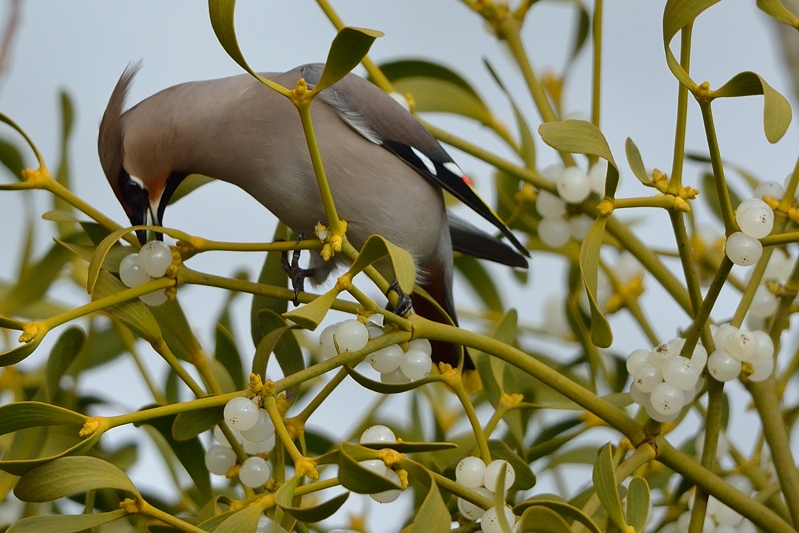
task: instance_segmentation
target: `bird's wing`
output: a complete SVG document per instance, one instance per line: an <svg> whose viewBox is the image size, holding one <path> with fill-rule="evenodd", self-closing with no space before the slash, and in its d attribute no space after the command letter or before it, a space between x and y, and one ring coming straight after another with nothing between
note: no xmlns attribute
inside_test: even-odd
<svg viewBox="0 0 799 533"><path fill-rule="evenodd" d="M318 97L335 110L346 123L366 139L387 149L433 183L443 188L491 223L501 231L521 254L529 257L529 253L505 224L479 196L469 183L467 177L435 138L409 113L396 101L373 84L355 75L348 75L334 85L320 92ZM309 86L316 85L324 68L323 64L312 64L301 67L302 74Z"/></svg>
<svg viewBox="0 0 799 533"><path fill-rule="evenodd" d="M474 226L458 216L448 212L448 222L453 250L478 258L487 260L508 266L520 268L528 268L527 259L512 248L488 233Z"/></svg>

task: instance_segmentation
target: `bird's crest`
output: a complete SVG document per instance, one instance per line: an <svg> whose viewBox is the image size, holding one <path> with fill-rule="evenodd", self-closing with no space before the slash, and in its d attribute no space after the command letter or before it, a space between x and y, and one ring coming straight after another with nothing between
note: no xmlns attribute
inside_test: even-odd
<svg viewBox="0 0 799 533"><path fill-rule="evenodd" d="M103 116L99 129L98 148L101 164L105 174L117 196L120 197L119 184L119 175L122 170L124 153L123 148L124 131L121 117L125 103L128 90L136 73L142 64L138 62L128 66L121 76L112 93Z"/></svg>

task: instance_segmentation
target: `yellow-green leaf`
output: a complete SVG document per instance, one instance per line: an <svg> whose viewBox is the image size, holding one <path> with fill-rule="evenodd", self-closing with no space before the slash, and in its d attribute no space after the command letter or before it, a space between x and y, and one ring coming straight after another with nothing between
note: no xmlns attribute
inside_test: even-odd
<svg viewBox="0 0 799 533"><path fill-rule="evenodd" d="M607 348L612 344L613 338L612 331L609 323L599 307L597 300L598 272L601 246L605 228L606 218L598 217L592 225L582 243L580 251L580 270L590 306L591 316L591 340L598 347Z"/></svg>
<svg viewBox="0 0 799 533"><path fill-rule="evenodd" d="M46 369L46 378L44 388L46 401L51 401L55 396L59 388L59 383L64 374L82 349L86 339L85 333L79 327L71 327L60 336L52 350L48 359Z"/></svg>
<svg viewBox="0 0 799 533"><path fill-rule="evenodd" d="M105 238L97 247L89 265L87 283L87 293L93 294L103 264L106 256L112 247L125 235L133 230L130 228L123 228L112 233Z"/></svg>
<svg viewBox="0 0 799 533"><path fill-rule="evenodd" d="M675 35L685 26L692 23L702 12L721 0L669 0L666 4L663 17L663 38L666 57L668 65L674 76L686 87L690 90L696 89L697 85L679 63L672 53L669 45Z"/></svg>
<svg viewBox="0 0 799 533"><path fill-rule="evenodd" d="M768 84L757 74L753 72L743 72L738 74L720 88L711 93L713 97L734 97L756 95L762 94L764 98L764 105L763 120L766 137L769 142L775 143L783 137L792 119L791 107L786 98Z"/></svg>
<svg viewBox="0 0 799 533"><path fill-rule="evenodd" d="M520 533L571 533L571 529L566 521L555 511L547 507L541 506L531 506L523 514L521 518Z"/></svg>
<svg viewBox="0 0 799 533"><path fill-rule="evenodd" d="M587 528L592 533L603 533L598 525L587 515L580 509L562 501L545 499L540 499L537 498L525 501L514 507L514 512L522 514L523 525L525 522L525 516L528 510L537 507L543 507L553 512L558 516L573 521L577 521ZM539 516L543 517L550 516L548 512L538 511L531 511L532 514L527 516ZM529 523L533 523L532 518L528 518Z"/></svg>
<svg viewBox="0 0 799 533"><path fill-rule="evenodd" d="M265 508L266 504L261 500L257 501L246 507L232 514L215 529L213 533L236 533L255 532L260 518Z"/></svg>
<svg viewBox="0 0 799 533"><path fill-rule="evenodd" d="M93 457L63 457L36 468L22 476L14 490L14 494L22 501L31 502L46 502L99 488L111 488L126 491L138 496L138 491L124 472L117 467L101 459Z"/></svg>
<svg viewBox="0 0 799 533"><path fill-rule="evenodd" d="M426 60L415 59L394 61L380 65L381 70L399 94L412 94L416 112L440 112L456 114L476 120L487 126L491 126L494 120L488 108L474 89L458 74L446 67Z"/></svg>
<svg viewBox="0 0 799 533"><path fill-rule="evenodd" d="M388 479L360 465L359 461L378 458L378 452L344 442L340 446L338 479L343 487L358 494L369 494L402 488Z"/></svg>
<svg viewBox="0 0 799 533"><path fill-rule="evenodd" d="M349 73L366 55L375 39L384 35L380 31L363 28L345 27L338 32L331 45L322 75L314 88L316 93L336 83Z"/></svg>
<svg viewBox="0 0 799 533"><path fill-rule="evenodd" d="M625 142L625 151L629 166L635 176L644 186L654 187L652 180L647 171L638 148L632 140L632 139L628 137Z"/></svg>
<svg viewBox="0 0 799 533"><path fill-rule="evenodd" d="M390 260L400 289L406 294L410 294L413 290L415 281L415 265L412 256L405 250L397 246L380 235L372 235L365 242L356 260L351 267L349 271L353 276L374 263L387 256Z"/></svg>
<svg viewBox="0 0 799 533"><path fill-rule="evenodd" d="M177 441L185 441L213 428L217 424L222 421L223 417L224 406L215 406L202 409L198 409L182 412L177 415L172 425L172 436Z"/></svg>
<svg viewBox="0 0 799 533"><path fill-rule="evenodd" d="M327 292L321 295L309 303L302 306L290 312L285 313L281 316L292 321L301 327L313 331L322 322L333 304L340 293L340 292L335 286Z"/></svg>
<svg viewBox="0 0 799 533"><path fill-rule="evenodd" d="M107 308L106 311L120 320L142 338L150 342L154 341L162 337L160 328L149 308L137 298ZM106 271L100 270L92 298L96 300L122 291L127 289L120 280Z"/></svg>
<svg viewBox="0 0 799 533"><path fill-rule="evenodd" d="M757 0L756 5L760 9L778 21L782 23L793 27L799 29L799 19L790 11L786 8L780 0Z"/></svg>
<svg viewBox="0 0 799 533"><path fill-rule="evenodd" d="M539 126L539 132L544 142L559 151L595 155L604 159L614 166L616 165L606 139L599 129L590 122L582 120L567 120L560 122L549 122Z"/></svg>
<svg viewBox="0 0 799 533"><path fill-rule="evenodd" d="M429 489L413 521L411 532L416 533L439 532L449 532L452 518L442 498L438 487L434 481L431 481Z"/></svg>
<svg viewBox="0 0 799 533"><path fill-rule="evenodd" d="M258 346L266 333L262 329L259 314L262 310L268 309L278 314L287 312L288 300L275 298L255 294L252 299L250 314L251 335L254 346ZM288 281L288 276L282 267L282 253L277 251L269 251L266 255L258 280L258 284L264 284L286 288ZM289 229L284 223L278 223L272 241L289 240Z"/></svg>
<svg viewBox="0 0 799 533"><path fill-rule="evenodd" d="M10 527L6 533L72 533L86 531L125 517L127 513L123 508L108 512L93 514L67 515L48 515L28 517L17 522Z"/></svg>
<svg viewBox="0 0 799 533"><path fill-rule="evenodd" d="M278 506L298 520L305 523L315 523L326 519L333 515L343 504L347 499L350 493L346 492L340 494L329 500L306 507L297 507L293 505L294 493L303 476L296 475L279 488L275 496L275 500Z"/></svg>
<svg viewBox="0 0 799 533"><path fill-rule="evenodd" d="M627 519L630 525L632 525L637 533L641 533L644 529L648 518L650 502L650 492L648 483L643 477L633 477L628 485L626 498L627 502Z"/></svg>
<svg viewBox="0 0 799 533"><path fill-rule="evenodd" d="M624 516L620 496L618 490L618 485L612 460L612 452L610 442L601 448L593 469L592 477L594 488L599 499L606 511L610 519L618 525L621 530L625 530L628 525Z"/></svg>
<svg viewBox="0 0 799 533"><path fill-rule="evenodd" d="M89 419L85 415L60 407L44 403L32 401L23 401L0 406L0 435L32 427L62 425L76 425L81 426Z"/></svg>

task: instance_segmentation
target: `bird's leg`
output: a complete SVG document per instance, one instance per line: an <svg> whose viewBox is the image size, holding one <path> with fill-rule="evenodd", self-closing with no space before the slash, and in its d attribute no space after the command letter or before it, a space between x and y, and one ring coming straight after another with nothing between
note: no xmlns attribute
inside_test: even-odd
<svg viewBox="0 0 799 533"><path fill-rule="evenodd" d="M394 313L399 316L405 316L412 308L412 302L411 297L403 292L400 288L396 278L390 285L386 293L386 297L392 291L396 292L398 296L398 301L397 305L393 310Z"/></svg>
<svg viewBox="0 0 799 533"><path fill-rule="evenodd" d="M283 251L281 257L281 261L283 269L288 275L291 281L295 296L293 302L296 307L299 303L299 293L304 291L304 282L306 277L312 276L316 273L316 269L312 268L306 269L302 269L299 265L301 250L293 250L290 264L287 251ZM297 243L303 240L303 234L298 235Z"/></svg>

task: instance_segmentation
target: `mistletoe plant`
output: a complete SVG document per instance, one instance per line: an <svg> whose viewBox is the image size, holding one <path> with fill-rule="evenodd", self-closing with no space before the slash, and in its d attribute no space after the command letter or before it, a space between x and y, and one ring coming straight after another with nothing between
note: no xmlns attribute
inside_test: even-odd
<svg viewBox="0 0 799 533"><path fill-rule="evenodd" d="M402 60L376 66L366 55L380 31L346 27L326 0L317 2L338 30L319 84L282 87L252 71L236 41L233 0L209 0L210 19L218 39L233 61L296 105L327 215L314 238L296 242L280 224L271 243L216 242L177 229L142 226L124 228L71 192L67 156L73 109L63 94L62 160L53 176L33 141L10 117L0 118L36 155L38 168L25 169L21 150L4 140L0 160L19 181L0 185L2 191L46 190L53 196L53 209L42 216L54 224L55 242L41 258L31 258L31 231L17 278L0 286L1 384L14 398L0 408L0 495L13 494L26 505L8 532L145 531L218 532L329 531L329 524L344 524L343 502L367 495L384 505L412 493L413 511L393 530L517 532L625 531L797 531L799 527L799 477L789 440L797 409L783 404L783 393L799 364L799 349L781 344L798 305L799 269L791 244L799 240L799 163L784 185L743 174L753 191L742 201L727 184L727 172L741 170L722 156L712 112L715 99L762 95L765 136L779 142L792 120L789 102L756 73L742 72L717 89L695 80L702 74L689 71L693 22L718 0L667 0L663 16L663 47L668 68L679 83L671 171L648 170L637 144L627 138L625 156L641 196L617 197L620 167L599 127L603 1L595 0L591 10L573 1L580 20L571 59L587 48L592 55L590 120L564 119L561 97L566 75L539 80L520 35L536 1L523 0L514 6L490 0L462 0L510 52L530 94L511 93L491 65L486 65L515 113L517 132L511 133L463 77L429 60ZM338 217L315 138L309 107L318 92L336 83L360 62L381 89L404 96L412 112L454 112L492 129L517 157L512 161L427 123L437 138L495 167L496 211L539 254L559 254L571 267L564 298L549 313L547 331L530 331L514 309L504 310L498 287L477 260L459 256L455 264L486 305L474 331L391 312L367 294L390 287L371 265L390 258L399 288L412 293L416 274L410 254L376 234L358 251L346 239L346 222ZM313 415L338 387L348 383L387 396L410 397L408 418L391 428L381 423L380 402L358 422L356 434L325 436L313 428ZM95 399L68 385L86 371L123 357L133 359L152 395L152 403L136 411L93 417ZM140 490L127 474L137 447L110 448L102 436L126 424L140 427L142 438L153 438L173 471L175 497L166 501ZM326 293L300 293L298 308L287 310L294 297L281 264L284 253L303 249L348 256L352 265ZM214 287L230 293L213 333L214 346L207 352L197 339L180 305L180 293L188 284ZM729 413L724 383L739 379L748 390L759 419L757 446L748 456L723 437ZM256 282L191 269L192 256L210 251L266 251L266 261ZM652 249L615 215L619 209L666 210L677 248ZM678 338L658 339L639 301L646 280L657 284L686 314L674 323ZM536 489L536 474L588 462L593 472L577 495L545 493ZM628 313L651 344L627 354L614 354L611 314ZM430 339L454 343L469 348L477 370L432 365ZM251 330L254 349L235 339L229 305L238 293L252 294ZM687 116L692 98L700 108L708 156L685 155ZM54 280L66 277L92 295L86 303L73 308L50 298ZM701 442L675 447L669 438L691 410L703 419ZM554 352L529 348L532 336L545 336L578 346L579 357L565 362ZM712 235L694 223L699 193L723 225L724 235ZM153 377L140 354L141 340L151 347L172 369L162 383ZM59 334L41 368L21 371L15 365L40 349L45 336ZM758 0L758 7L783 24L799 29L799 21L776 0ZM717 298L725 286L741 294L731 319L718 318ZM706 163L708 170L698 184L686 185L683 167L687 156ZM173 247L155 240L141 247L133 232L155 230L173 239ZM540 168L535 150L542 140L562 163ZM172 197L175 202L210 179L192 175ZM521 113L517 100L531 97L542 122ZM315 332L331 309L352 317ZM598 449L589 441L600 426L611 441ZM420 409L432 410L432 429L421 424ZM745 280L733 274L733 264L750 267ZM348 528L363 531L363 523L351 519ZM679 35L679 58L671 49Z"/></svg>

